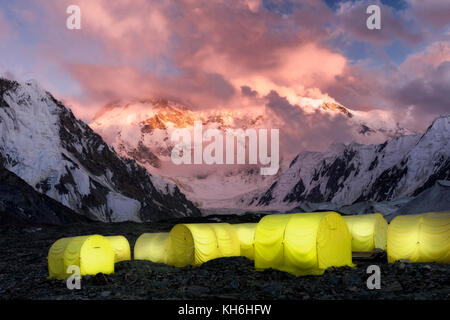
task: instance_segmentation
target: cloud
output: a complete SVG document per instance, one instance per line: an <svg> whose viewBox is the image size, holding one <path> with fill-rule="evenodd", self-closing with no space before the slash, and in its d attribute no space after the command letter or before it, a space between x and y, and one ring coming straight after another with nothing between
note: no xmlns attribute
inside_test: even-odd
<svg viewBox="0 0 450 320"><path fill-rule="evenodd" d="M442 63L450 60L450 42L446 41L439 41L433 43L427 47L422 52L418 52L411 55L398 67L399 71L403 73L408 73L410 77L415 75L424 76L428 69L437 67Z"/></svg>
<svg viewBox="0 0 450 320"><path fill-rule="evenodd" d="M324 89L333 97L348 107L357 109L370 110L375 106L390 112L392 118L396 118L401 125L415 131L423 131L438 115L450 114L450 102L448 92L450 92L450 43L443 41L439 41L431 44L422 51L409 55L404 62L394 69L374 68L369 69L357 64L345 70L331 85Z"/></svg>
<svg viewBox="0 0 450 320"><path fill-rule="evenodd" d="M323 90L342 104L352 109L368 111L372 109L389 108L393 106L387 105L384 99L384 83L386 75L384 70L372 69L368 70L362 62L351 66L347 66L342 73L336 76L333 82L330 82Z"/></svg>
<svg viewBox="0 0 450 320"><path fill-rule="evenodd" d="M405 105L420 109L418 113L427 113L434 114L438 113L442 114L450 111L450 61L441 63L437 68L429 69L426 77L416 78L412 79L399 87L394 94L395 99Z"/></svg>
<svg viewBox="0 0 450 320"><path fill-rule="evenodd" d="M280 122L285 121L286 129L303 137L301 144L313 148L322 144L327 144L336 137L346 141L347 129L339 120L302 114L299 107L306 97L320 99L335 100L353 109L362 110L382 109L396 119L403 120L405 112L420 120L407 122L413 129L422 128L420 116L434 117L446 111L447 100L443 93L447 88L449 51L448 33L445 39L445 18L449 1L433 0L438 11L428 1L408 0L408 6L400 10L378 3L382 9L382 30L367 30L366 25L368 1L342 1L335 12L322 1L313 0L281 1L240 0L233 1L211 0L114 0L78 0L82 15L82 31L65 30L66 7L73 2L66 0L56 1L43 0L40 15L27 13L24 7L17 4L17 16L29 29L19 30L24 38L3 44L20 54L30 47L27 63L35 65L33 70L50 74L48 82L69 78L77 90L62 97L73 107L75 113L88 122L103 105L115 100L131 100L159 96L185 104L194 109L236 109L265 108L271 110ZM409 56L399 66L391 61L385 49L397 41L401 42ZM348 58L359 51L351 47L362 43L367 53L365 59ZM9 69L20 77L23 63L18 63L18 67ZM305 131L314 133L309 144ZM2 22L7 20L0 15L0 38ZM37 15L46 19L36 20ZM340 130L330 131L333 126Z"/></svg>
<svg viewBox="0 0 450 320"><path fill-rule="evenodd" d="M251 87L244 85L245 86L241 86L241 91L244 96L252 97L256 97L258 95L257 91L253 90L252 89Z"/></svg>
<svg viewBox="0 0 450 320"><path fill-rule="evenodd" d="M414 17L416 20L435 28L442 28L450 24L450 2L446 0L406 0L411 7L411 11L410 15Z"/></svg>
<svg viewBox="0 0 450 320"><path fill-rule="evenodd" d="M331 116L319 111L311 113L306 113L300 106L291 104L286 98L281 96L275 91L271 91L266 97L266 110L272 118L274 122L274 126L280 128L280 144L283 150L279 150L283 154L294 155L301 151L325 151L329 147L331 143L347 143L352 141L352 130L347 119L342 115Z"/></svg>
<svg viewBox="0 0 450 320"><path fill-rule="evenodd" d="M448 83L449 76L448 62L450 62L450 55L449 44L445 42L434 42L422 51L414 53L408 56L402 64L394 68L368 68L361 64L357 64L348 69L333 83L325 89L334 98L350 108L368 111L374 109L373 106L388 112L390 116L403 127L419 132L424 131L434 118L440 115L449 114L450 110L447 96L445 92L449 90Z"/></svg>
<svg viewBox="0 0 450 320"><path fill-rule="evenodd" d="M399 66L399 73L397 74L396 81L386 91L398 108L411 113L412 125L421 129L436 117L436 115L450 114L450 97L448 93L450 92L450 44L446 42L438 42L429 46L422 52L414 54L408 57L403 64Z"/></svg>
<svg viewBox="0 0 450 320"><path fill-rule="evenodd" d="M399 67L390 64L377 68L370 67L370 59L351 64L339 49L334 48L328 41L344 37L348 43L362 41L374 45L374 50L382 53L382 46L399 39L412 46L423 40L426 34L421 28L410 26L418 3L407 11L396 11L378 2L382 9L382 31L368 30L365 25L367 1L343 1L335 14L323 2L306 0L297 2L298 7L292 7L289 17L267 9L258 1L237 1L231 2L191 0L151 2L139 0L139 5L131 6L128 0L120 0L111 5L101 1L80 1L84 18L84 26L93 38L102 43L106 55L104 63L66 63L67 69L94 103L83 104L89 109L98 108L107 102L118 99L137 99L154 95L161 96L187 105L195 109L222 108L237 109L265 105L260 98L275 92L286 99L289 104L298 105L304 97L329 99L331 97L351 108L359 110L383 109L398 118L406 110L415 114L429 112L430 116L442 112L445 101L440 98L441 91L447 89L440 84L447 69L443 67L435 72L418 70L434 68L447 59L447 49L440 51L431 47L421 55L412 55ZM421 129L418 122L410 123L411 129ZM330 33L330 20L337 30ZM326 122L331 120L323 118L315 119ZM292 109L283 109L279 112L287 112ZM436 80L425 81L429 77Z"/></svg>
<svg viewBox="0 0 450 320"><path fill-rule="evenodd" d="M400 13L394 11L391 7L384 5L378 1L349 1L341 3L337 11L338 29L336 33L362 41L377 44L385 44L393 42L396 38L408 43L413 44L417 43L422 40L423 35L413 27L413 24L407 22L407 18ZM366 21L369 16L366 12L367 7L374 4L378 5L381 10L381 30L369 30L366 25Z"/></svg>
<svg viewBox="0 0 450 320"><path fill-rule="evenodd" d="M91 37L102 43L105 56L97 63L81 63L66 62L66 68L83 88L86 94L96 100L102 98L106 101L115 99L119 96L138 96L161 95L189 105L195 108L242 108L241 87L250 86L257 94L266 95L272 90L276 90L289 98L292 103L296 103L298 97L308 92L321 92L320 88L330 82L343 71L347 63L345 57L320 43L326 32L320 26L332 13L326 5L316 1L303 1L302 10L294 12L292 19L286 19L262 7L260 2L236 1L231 2L215 1L186 0L175 2L163 1L152 7L147 1L139 6L130 6L127 0L119 0L108 6L104 0L94 1L79 1L82 11L84 32L89 32ZM147 17L159 17L152 20Z"/></svg>

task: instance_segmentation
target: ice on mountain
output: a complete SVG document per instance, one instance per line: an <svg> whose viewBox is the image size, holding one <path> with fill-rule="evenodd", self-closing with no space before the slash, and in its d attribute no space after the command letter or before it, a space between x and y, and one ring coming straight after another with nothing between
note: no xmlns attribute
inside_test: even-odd
<svg viewBox="0 0 450 320"><path fill-rule="evenodd" d="M108 209L110 209L112 213L111 220L115 222L131 221L140 222L141 220L139 217L139 212L141 208L141 205L139 201L129 198L115 192L109 192L107 195L107 205Z"/></svg>

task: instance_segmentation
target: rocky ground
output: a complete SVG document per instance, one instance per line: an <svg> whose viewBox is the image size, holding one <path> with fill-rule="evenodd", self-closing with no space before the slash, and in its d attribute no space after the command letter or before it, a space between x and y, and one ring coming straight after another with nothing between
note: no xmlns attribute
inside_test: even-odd
<svg viewBox="0 0 450 320"><path fill-rule="evenodd" d="M0 300L9 299L49 299L53 300L70 299L268 299L298 299L302 300L331 299L373 299L450 300L450 264L423 263L417 264L401 263L387 264L385 259L373 262L358 262L355 268L340 268L327 270L323 276L296 277L276 270L254 271L253 262L243 257L224 258L211 261L197 268L177 268L145 261L128 261L116 263L114 275L83 276L80 290L68 290L64 281L47 280L48 273L46 256L52 243L62 237L89 234L115 235L120 234L127 237L132 247L139 235L145 232L169 231L176 221L147 224L124 223L116 224L90 223L79 223L66 226L0 226ZM366 285L367 276L366 269L369 264L378 264L381 269L381 290L369 290ZM260 218L244 216L239 218L229 217L228 222L246 222ZM221 219L212 217L209 221L216 221Z"/></svg>

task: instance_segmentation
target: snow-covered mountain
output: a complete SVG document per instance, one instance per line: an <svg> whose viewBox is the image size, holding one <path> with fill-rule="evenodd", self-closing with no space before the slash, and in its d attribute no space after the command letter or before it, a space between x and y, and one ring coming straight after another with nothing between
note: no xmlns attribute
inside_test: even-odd
<svg viewBox="0 0 450 320"><path fill-rule="evenodd" d="M242 128L264 129L278 128L279 124L265 107L236 110L193 110L180 104L159 98L152 98L139 101L117 102L106 105L94 118L90 125L111 146L121 155L135 160L149 171L172 181L197 205L202 208L246 207L247 205L241 198L243 194L257 194L269 187L288 166L293 155L281 153L280 170L276 176L260 176L258 165L222 166L182 166L178 167L172 164L170 157L171 151L174 146L170 138L173 131L180 128L192 129L195 121L201 121L205 130L212 128L221 130ZM333 101L305 99L301 106L306 113L320 112L329 116L343 115L352 129L354 140L368 143L381 141L410 132L401 128L381 111L364 112L351 110Z"/></svg>
<svg viewBox="0 0 450 320"><path fill-rule="evenodd" d="M175 185L149 173L133 160L121 158L88 125L76 118L69 109L33 81L24 83L0 79L0 153L5 168L18 176L40 193L44 194L77 212L93 219L104 221L150 221L163 218L200 215L199 211L180 191Z"/></svg>
<svg viewBox="0 0 450 320"><path fill-rule="evenodd" d="M415 134L396 137L378 145L364 145L353 143L346 145L333 145L326 153L319 153L305 152L298 155L279 179L272 184L264 193L252 196L241 200L255 207L284 209L292 208L303 202L311 202L315 203L328 202L345 205L363 201L384 201L412 197L433 186L439 180L450 180L450 116L442 116L435 120L424 134Z"/></svg>
<svg viewBox="0 0 450 320"><path fill-rule="evenodd" d="M267 128L267 120L261 111L258 113L250 112L217 110L213 111L193 111L180 104L159 98L152 98L134 102L120 103L111 103L105 106L94 118L90 125L99 134L122 155L135 159L144 166L151 171L155 168L160 168L162 162L169 162L172 149L174 145L171 141L170 137L173 131L181 128L192 129L195 121L201 121L204 129L214 128L224 131L228 128Z"/></svg>
<svg viewBox="0 0 450 320"><path fill-rule="evenodd" d="M365 144L381 142L398 136L411 134L414 133L406 128L401 127L391 116L390 114L382 110L361 111L351 110L336 102L324 101L317 107L323 112L333 115L341 114L345 116L348 120L349 125L352 127L352 134L354 141Z"/></svg>
<svg viewBox="0 0 450 320"><path fill-rule="evenodd" d="M222 207L228 198L241 195L252 190L257 186L269 186L275 177L259 175L259 165L235 165L219 166L197 165L177 166L173 164L170 156L174 145L171 140L171 135L174 130L182 128L193 131L194 121L201 121L204 130L215 128L224 132L228 128L251 128L256 129L269 127L268 120L260 110L255 110L251 112L217 110L213 111L193 111L182 105L162 99L154 98L130 103L113 103L108 105L96 115L90 126L106 140L121 156L133 159L152 173L157 174L176 184L188 198L200 207Z"/></svg>
<svg viewBox="0 0 450 320"><path fill-rule="evenodd" d="M157 98L151 98L138 101L109 103L96 114L90 125L99 134L122 155L135 159L150 170L161 167L161 162L169 161L171 151L174 145L170 142L170 135L175 129L184 128L192 128L195 121L201 121L205 130L211 128L222 130L240 128L244 129L251 128L256 129L277 127L272 114L268 114L264 107L239 110L192 110L185 106L165 99ZM366 143L373 140L381 142L394 137L411 133L408 129L402 128L385 113L379 110L375 110L367 112L351 110L333 101L307 99L301 107L306 113L319 112L333 116L342 115L346 118L353 131L355 141L361 140Z"/></svg>
<svg viewBox="0 0 450 320"><path fill-rule="evenodd" d="M42 194L35 190L23 180L2 166L3 160L0 154L0 224L9 223L30 224L28 223L61 224L75 222L86 222L89 220L47 196Z"/></svg>

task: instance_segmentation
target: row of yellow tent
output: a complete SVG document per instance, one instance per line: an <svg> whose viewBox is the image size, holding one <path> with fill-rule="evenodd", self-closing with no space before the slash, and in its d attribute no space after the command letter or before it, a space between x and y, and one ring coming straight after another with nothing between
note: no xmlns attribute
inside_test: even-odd
<svg viewBox="0 0 450 320"><path fill-rule="evenodd" d="M370 251L376 248L387 250L388 262L394 262L401 259L408 259L414 262L439 262L450 263L450 212L432 213L398 216L388 224L381 214L372 214L352 216L342 216L334 212L318 212L314 213L282 214L267 215L257 223L234 224L222 223L182 224L175 225L169 233L144 233L137 240L134 247L134 260L146 260L178 267L189 265L198 266L207 261L221 257L244 256L254 261L256 270L272 268L289 272L296 275L321 274L329 267L352 266L352 251ZM50 249L48 257L49 273L51 278L63 279L67 277L66 271L68 266L75 265L80 267L81 275L94 274L101 272L107 274L114 272L114 263L131 259L130 245L124 236L107 236L93 235L61 239L55 242Z"/></svg>

